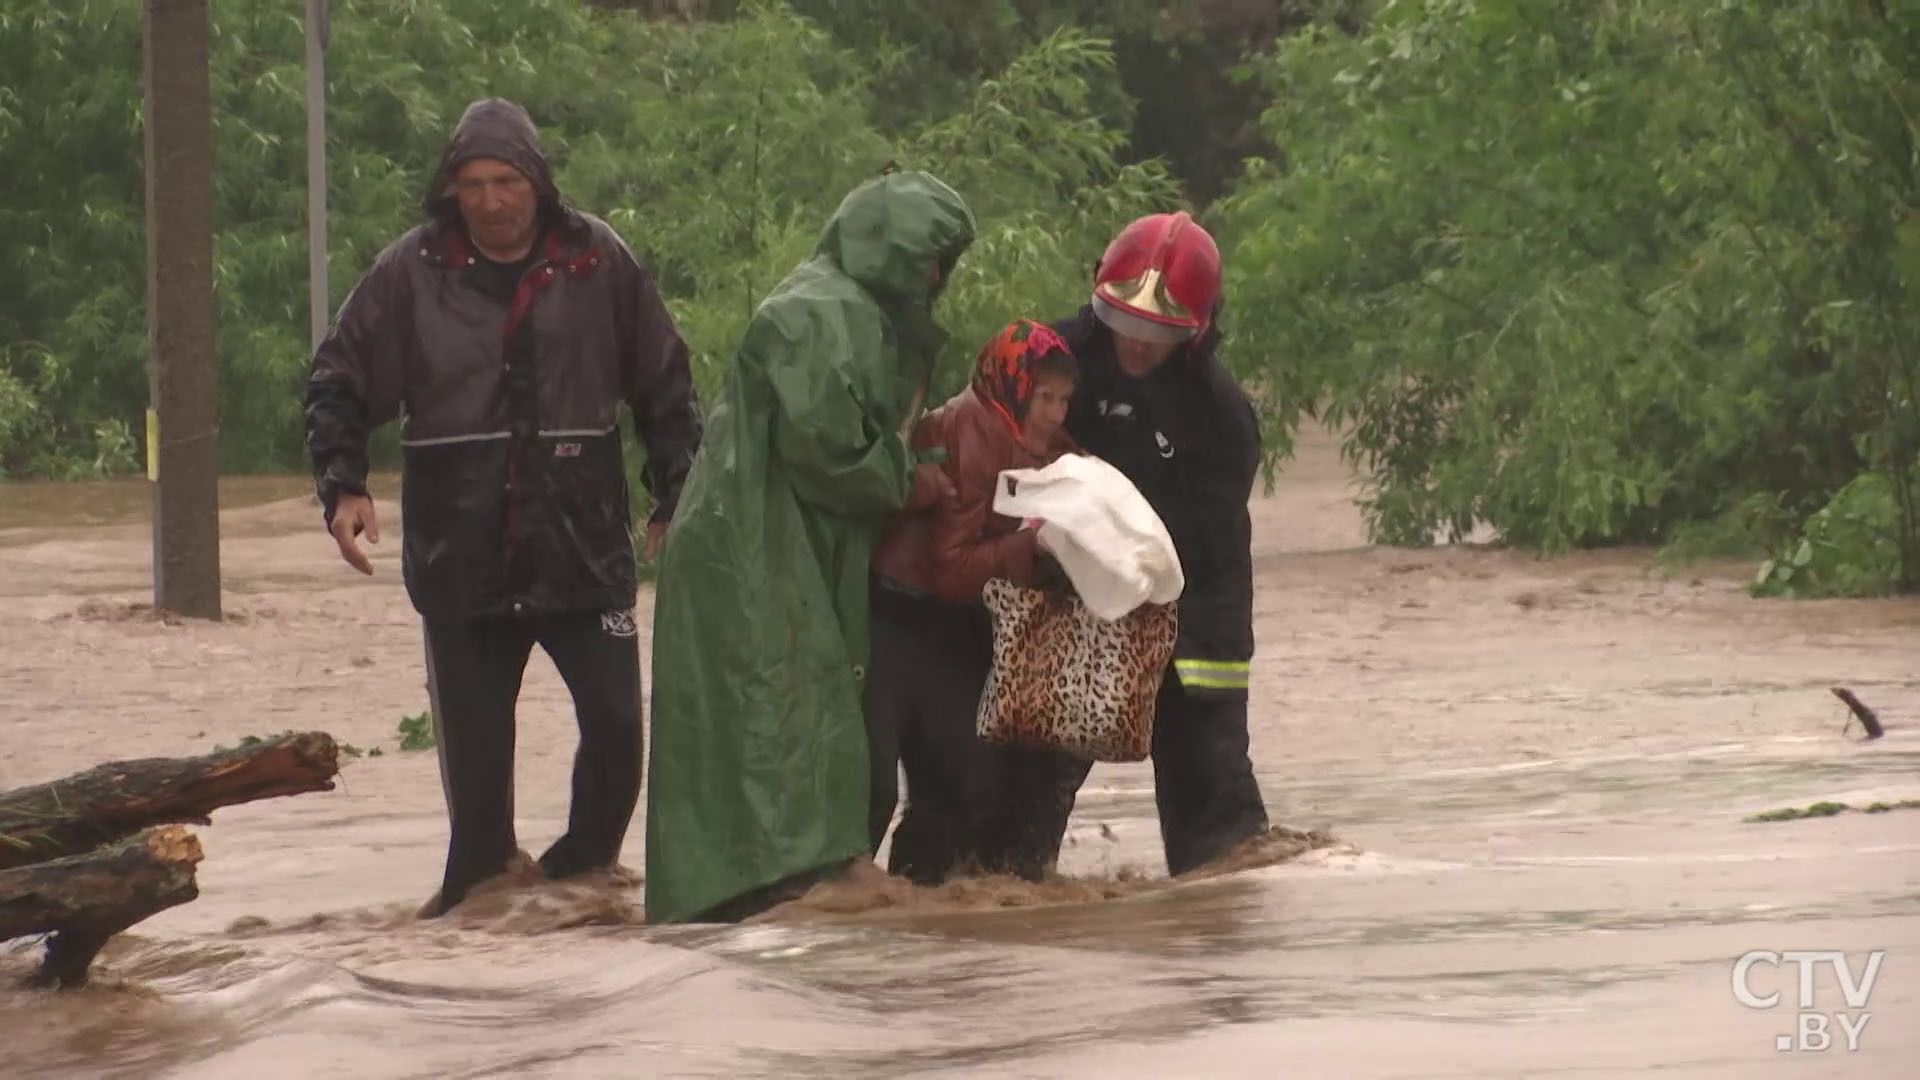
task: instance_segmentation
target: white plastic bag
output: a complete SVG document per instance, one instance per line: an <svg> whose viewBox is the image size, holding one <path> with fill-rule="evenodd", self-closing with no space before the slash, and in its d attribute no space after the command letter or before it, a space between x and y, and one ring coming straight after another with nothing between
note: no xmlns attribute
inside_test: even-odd
<svg viewBox="0 0 1920 1080"><path fill-rule="evenodd" d="M994 503L995 512L1012 517L1043 519L1039 534L1072 583L1087 609L1103 620L1116 621L1143 603L1167 604L1178 598L1184 590L1184 577L1174 545L1161 519L1130 481L1110 464L1091 456L1067 454L1043 469L1005 470L999 476Z"/></svg>

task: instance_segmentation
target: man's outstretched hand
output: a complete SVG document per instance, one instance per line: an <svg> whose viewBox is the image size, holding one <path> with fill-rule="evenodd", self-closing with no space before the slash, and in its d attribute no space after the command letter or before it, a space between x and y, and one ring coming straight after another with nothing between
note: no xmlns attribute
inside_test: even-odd
<svg viewBox="0 0 1920 1080"><path fill-rule="evenodd" d="M374 573L370 561L354 539L364 532L369 543L378 543L380 539L373 500L369 496L343 492L337 496L330 530L338 546L342 559L349 565L367 575Z"/></svg>

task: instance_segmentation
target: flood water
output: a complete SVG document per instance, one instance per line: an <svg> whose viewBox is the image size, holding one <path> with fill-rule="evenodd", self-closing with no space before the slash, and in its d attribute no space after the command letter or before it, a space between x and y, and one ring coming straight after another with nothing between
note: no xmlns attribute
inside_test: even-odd
<svg viewBox="0 0 1920 1080"><path fill-rule="evenodd" d="M318 729L379 754L349 761L336 791L230 808L201 828L200 898L123 934L96 965L96 986L56 996L0 989L1 1075L12 1077L1326 1076L1331 1077L1914 1076L1920 1039L1920 809L1754 824L1749 814L1831 798L1856 806L1920 797L1920 607L1907 601L1784 604L1746 599L1739 566L1657 574L1644 552L1543 561L1491 550L1383 551L1363 546L1330 445L1308 442L1275 495L1255 505L1261 577L1252 746L1275 823L1332 834L1332 846L1284 845L1232 872L1169 883L1161 866L1148 766L1098 766L1076 812L1058 883L975 882L917 891L876 873L745 926L646 928L638 918L644 885L628 878L559 885L507 880L438 922L411 917L437 881L446 833L432 754L398 750L395 721L424 707L417 626L397 583L397 518L370 582L338 566L304 499L228 505L228 622L172 626L146 617L145 527L123 519L0 522L0 790L123 757L199 753L248 733ZM1865 1008L1850 1009L1832 969L1815 973L1813 1011L1867 1013L1857 1047L1776 1049L1798 1026L1794 968L1755 966L1751 990L1782 995L1773 1010L1741 1005L1731 975L1741 953L1799 949L1886 954ZM518 804L522 845L536 851L563 827L572 735L564 687L537 658L522 698ZM1889 734L1864 743L1826 687L1846 684L1880 712ZM31 970L34 943L0 944L0 980ZM636 820L624 861L644 864Z"/></svg>

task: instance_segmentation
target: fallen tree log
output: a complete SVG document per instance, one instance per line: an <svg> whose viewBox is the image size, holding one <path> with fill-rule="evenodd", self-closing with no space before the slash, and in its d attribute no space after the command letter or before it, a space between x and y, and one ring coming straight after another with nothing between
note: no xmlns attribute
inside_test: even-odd
<svg viewBox="0 0 1920 1080"><path fill-rule="evenodd" d="M0 872L0 940L50 933L42 966L27 982L38 987L76 987L85 984L93 958L113 935L159 912L195 899L198 893L194 874L203 853L196 838L183 827L169 826L148 830L104 849Z"/></svg>
<svg viewBox="0 0 1920 1080"><path fill-rule="evenodd" d="M334 789L332 779L338 772L338 746L325 732L289 735L237 749L191 758L160 758L111 762L61 780L0 793L0 871L82 853L161 824L207 823L213 809L263 799Z"/></svg>

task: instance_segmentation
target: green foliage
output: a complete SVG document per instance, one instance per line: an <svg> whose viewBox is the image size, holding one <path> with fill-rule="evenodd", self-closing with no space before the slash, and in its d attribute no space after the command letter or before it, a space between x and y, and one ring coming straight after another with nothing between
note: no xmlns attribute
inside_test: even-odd
<svg viewBox="0 0 1920 1080"><path fill-rule="evenodd" d="M1781 505L1778 493L1754 492L1715 518L1676 522L1659 554L1660 561L1670 566L1683 566L1704 559L1735 558L1759 560L1794 533L1799 517Z"/></svg>
<svg viewBox="0 0 1920 1080"><path fill-rule="evenodd" d="M404 717L398 722L396 731L400 738L399 749L403 751L417 751L435 748L437 742L430 710L418 714Z"/></svg>
<svg viewBox="0 0 1920 1080"><path fill-rule="evenodd" d="M1787 807L1755 814L1743 819L1746 823L1767 823L1833 816L1850 811L1877 814L1906 809L1920 809L1920 799L1906 799L1893 802L1877 801L1862 807L1856 807L1842 802L1826 801L1815 802L1805 807Z"/></svg>
<svg viewBox="0 0 1920 1080"><path fill-rule="evenodd" d="M1903 528L1899 505L1888 476L1870 471L1859 475L1840 490L1828 504L1809 517L1798 535L1790 538L1777 554L1762 563L1750 591L1759 596L1863 596L1884 593L1900 576L1899 537ZM1920 471L1909 477L1909 489L1920 481Z"/></svg>
<svg viewBox="0 0 1920 1080"><path fill-rule="evenodd" d="M133 424L144 410L143 223L139 165L140 10L137 6L99 2L56 6L11 2L0 8L0 166L10 185L0 210L0 346L0 476L24 472L56 476L85 472L84 463L117 456L100 442L104 420ZM79 76L88 64L100 65L93 79ZM119 429L106 430L111 443Z"/></svg>
<svg viewBox="0 0 1920 1080"><path fill-rule="evenodd" d="M872 118L881 130L901 134L932 118L944 116L971 98L979 82L1009 65L1035 42L1068 26L1106 34L1151 33L1162 5L1158 0L1121 0L1099 4L1081 0L980 0L957 4L944 0L789 0L788 7L818 24L838 42L867 59L875 74L877 89ZM1111 72L1094 88L1096 96L1120 115L1127 110L1117 77Z"/></svg>
<svg viewBox="0 0 1920 1080"><path fill-rule="evenodd" d="M1808 818L1834 816L1851 808L1847 804L1829 801L1820 801L1803 808L1792 807L1759 813L1744 819L1750 823L1762 823L1803 819Z"/></svg>
<svg viewBox="0 0 1920 1080"><path fill-rule="evenodd" d="M1272 468L1305 415L1341 424L1369 482L1363 505L1376 539L1416 545L1490 524L1507 541L1548 550L1619 543L1659 543L1670 558L1773 555L1754 585L1761 595L1857 594L1920 585L1920 87L1920 0L1788 0L1774 5L1407 0L1225 5L1179 0L992 0L969 6L918 0L756 0L668 5L689 18L643 19L662 5L545 0L336 0L329 63L331 294L339 300L381 247L418 219L420 189L459 110L489 93L520 99L536 116L569 198L610 221L654 268L709 394L758 299L805 256L843 193L890 162L936 171L972 202L982 233L941 300L953 336L934 392L958 388L976 346L1012 317L1058 317L1081 303L1091 262L1115 227L1139 213L1211 198L1245 157L1237 186L1206 213L1227 254L1226 358L1260 406ZM0 167L13 183L0 218L0 476L90 477L137 469L146 401L139 7L121 2L0 0ZM303 468L298 394L306 367L303 45L297 9L274 0L212 0L222 465L231 470Z"/></svg>
<svg viewBox="0 0 1920 1080"><path fill-rule="evenodd" d="M1126 136L1091 114L1090 88L1114 63L1106 44L1079 31L1062 30L1040 41L999 76L982 82L961 112L916 130L903 141L898 156L902 166L923 168L946 179L967 198L980 222L980 236L959 265L940 303L939 318L953 333L935 390L949 393L965 383L976 350L1012 318L1062 318L1085 302L1093 259L1118 227L1134 217L1177 201L1177 186L1158 161L1121 167L1116 160Z"/></svg>
<svg viewBox="0 0 1920 1080"><path fill-rule="evenodd" d="M251 750L266 745L296 733L284 730L268 735L249 734L242 737L235 746L216 745L215 752L220 753ZM354 745L342 742L337 744L339 752L350 759L356 759L364 755L378 755L379 751L377 747L368 752Z"/></svg>
<svg viewBox="0 0 1920 1080"><path fill-rule="evenodd" d="M223 744L216 744L215 753L226 753L254 749L292 733L284 730L273 734L264 736L253 734L249 734L242 737L235 745L230 747Z"/></svg>
<svg viewBox="0 0 1920 1080"><path fill-rule="evenodd" d="M817 21L836 40L869 60L877 83L873 119L882 132L901 133L947 113L972 96L978 83L1000 71L1040 40L1072 27L1113 41L1117 63L1088 85L1096 115L1128 136L1124 161L1167 160L1190 198L1202 203L1222 193L1236 175L1242 157L1268 150L1256 121L1265 101L1262 87L1242 77L1240 62L1250 52L1259 52L1313 8L1352 8L1351 2L1205 4L1194 0L972 0L789 0L789 7Z"/></svg>
<svg viewBox="0 0 1920 1080"><path fill-rule="evenodd" d="M712 23L656 22L567 0L502 5L485 0L337 0L328 55L331 296L340 300L379 250L418 219L421 190L460 109L482 95L514 97L535 115L564 193L578 206L604 216L651 266L694 355L697 386L710 391L758 299L811 251L823 223L845 192L892 161L928 165L956 185L980 213L984 236L946 293L942 315L954 331L951 369L1008 318L1062 315L1078 302L1092 255L1117 221L1171 200L1175 186L1158 163L1117 164L1126 136L1101 118L1123 100L1106 95L1114 64L1104 41L1067 30L1010 54L1007 68L927 119L885 132L869 120L877 100L872 61L779 4L744 5L737 18ZM0 472L61 476L133 470L146 401L139 7L86 0L60 5L0 0L0 168L18 184L0 214ZM299 398L307 364L303 49L298 12L275 0L213 0L216 267L222 466L253 471L303 468Z"/></svg>
<svg viewBox="0 0 1920 1080"><path fill-rule="evenodd" d="M1382 5L1358 36L1322 23L1292 38L1258 68L1276 101L1265 122L1286 160L1254 162L1240 191L1213 217L1229 245L1230 289L1275 378L1293 380L1280 422L1315 412L1351 431L1347 448L1372 481L1364 505L1375 537L1417 545L1488 523L1510 542L1543 548L1670 540L1682 525L1736 516L1758 496L1800 520L1866 469L1900 475L1920 457L1920 280L1919 47L1913 0L1802 0L1766 5L1621 2L1570 7L1509 0L1410 0ZM1902 484L1897 581L1920 582L1920 533Z"/></svg>

